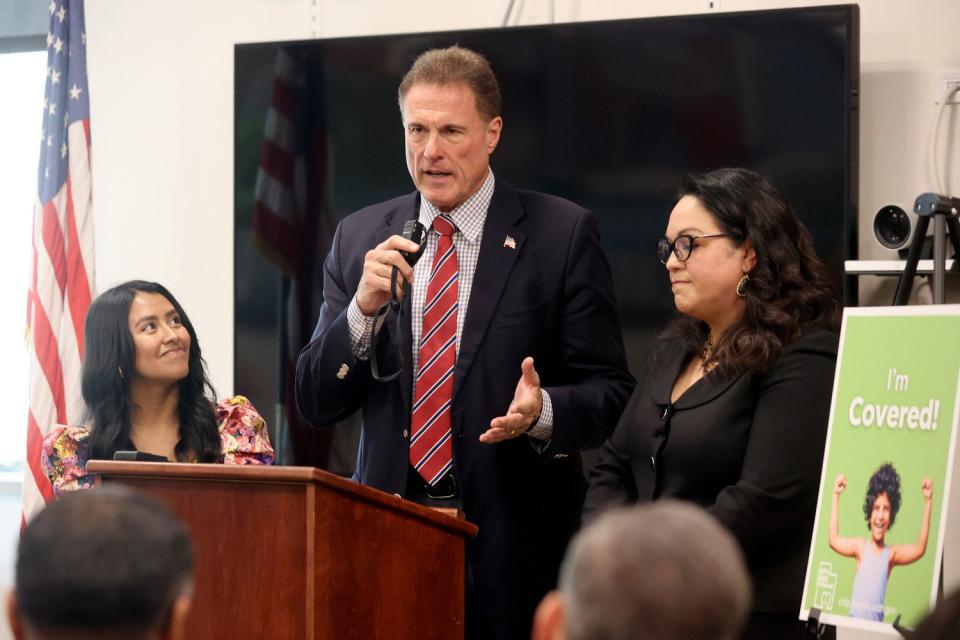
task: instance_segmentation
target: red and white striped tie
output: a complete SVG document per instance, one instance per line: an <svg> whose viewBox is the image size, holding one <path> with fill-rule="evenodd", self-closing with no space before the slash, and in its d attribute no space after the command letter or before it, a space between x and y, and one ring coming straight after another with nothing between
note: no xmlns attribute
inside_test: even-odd
<svg viewBox="0 0 960 640"><path fill-rule="evenodd" d="M453 373L456 361L456 345L459 273L457 252L452 237L456 227L450 219L444 216L437 216L433 222L433 228L439 235L423 310L422 336L419 349L419 367L415 383L411 429L410 462L427 483L434 486L452 466L451 421L451 409L453 386Z"/></svg>

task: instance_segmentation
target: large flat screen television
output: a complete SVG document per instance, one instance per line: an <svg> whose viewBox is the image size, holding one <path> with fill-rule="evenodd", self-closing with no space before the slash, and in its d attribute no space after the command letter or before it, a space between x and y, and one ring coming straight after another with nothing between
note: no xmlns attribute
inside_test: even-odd
<svg viewBox="0 0 960 640"><path fill-rule="evenodd" d="M599 219L605 250L611 261L630 368L638 374L654 336L674 311L669 285L655 251L682 175L727 166L746 166L768 176L785 194L809 229L844 302L856 301L856 284L843 278L843 260L857 258L858 10L855 4L809 8L430 33L356 37L237 45L235 53L235 390L251 397L268 415L289 396L282 370L314 326L322 288L321 264L337 221L357 208L413 190L405 165L396 89L411 61L425 49L459 43L487 55L502 87L504 132L491 163L497 178L518 187L555 193L589 207ZM285 230L256 222L255 207L288 206L293 202L304 221L294 234L296 245L276 236ZM290 153L280 155L270 141L284 140ZM281 265L296 277L285 280Z"/></svg>

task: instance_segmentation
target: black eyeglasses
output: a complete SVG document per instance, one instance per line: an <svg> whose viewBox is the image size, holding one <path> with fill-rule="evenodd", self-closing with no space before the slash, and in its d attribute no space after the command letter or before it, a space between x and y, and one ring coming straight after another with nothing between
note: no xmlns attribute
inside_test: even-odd
<svg viewBox="0 0 960 640"><path fill-rule="evenodd" d="M684 234L678 235L672 243L665 238L658 240L657 251L659 260L664 264L668 262L671 252L676 256L679 261L684 262L689 259L695 245L694 241L706 238L725 237L729 235L725 233L717 233L698 236Z"/></svg>

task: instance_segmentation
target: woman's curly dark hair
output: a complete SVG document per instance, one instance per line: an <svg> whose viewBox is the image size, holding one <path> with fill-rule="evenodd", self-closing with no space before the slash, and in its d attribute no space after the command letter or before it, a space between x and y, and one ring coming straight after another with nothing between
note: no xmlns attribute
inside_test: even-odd
<svg viewBox="0 0 960 640"><path fill-rule="evenodd" d="M745 287L745 311L740 321L718 338L711 352L716 365L707 375L720 378L742 371L764 373L779 359L784 345L796 339L806 326L821 327L836 332L839 318L839 302L829 282L825 266L816 255L811 236L779 191L763 176L744 168L723 168L700 175L687 175L676 200L688 195L694 196L713 217L723 231L738 248L749 239L756 254L756 264ZM709 328L706 322L681 314L671 322L660 337L690 352L701 352L708 336Z"/></svg>
<svg viewBox="0 0 960 640"><path fill-rule="evenodd" d="M189 372L179 383L178 415L180 424L180 439L175 446L177 461L218 462L221 456L221 446L213 400L215 393L207 375L194 327L180 304L166 288L157 283L134 280L111 288L97 297L89 307L85 325L85 351L81 377L81 391L87 410L91 431L89 439L91 459L111 459L116 451L135 449L130 438L131 420L130 380L135 368L136 351L128 320L131 303L138 292L157 293L164 296L175 309L190 337Z"/></svg>
<svg viewBox="0 0 960 640"><path fill-rule="evenodd" d="M890 503L890 515L888 528L893 526L901 504L901 496L900 489L901 483L899 475L891 463L883 463L871 476L863 506L864 513L868 529L870 528L870 521L874 504L879 495L885 493Z"/></svg>

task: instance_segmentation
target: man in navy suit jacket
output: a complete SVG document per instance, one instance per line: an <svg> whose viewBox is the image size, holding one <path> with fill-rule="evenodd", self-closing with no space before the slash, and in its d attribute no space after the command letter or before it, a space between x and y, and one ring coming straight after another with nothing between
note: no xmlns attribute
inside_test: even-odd
<svg viewBox="0 0 960 640"><path fill-rule="evenodd" d="M599 445L614 428L635 383L627 370L608 261L601 248L597 220L584 208L557 197L514 189L494 177L488 161L499 140L502 125L498 84L485 58L469 50L453 47L422 53L400 85L399 98L406 143L407 167L418 191L356 212L341 221L325 264L324 301L312 340L299 355L296 398L301 412L315 427L334 423L361 408L363 424L355 478L362 483L430 505L457 504L479 528L478 538L468 544L467 631L474 638L528 638L533 612L541 597L555 585L559 565L568 541L577 528L585 488L578 451ZM459 305L450 422L453 468L435 484L424 481L410 463L411 400L426 288L438 239L430 224L441 212L455 224L453 239L459 262ZM411 269L399 251L417 251L418 245L399 236L406 221L418 218L428 230L423 258ZM373 316L391 297L390 273L396 268L400 283L410 284L397 316L392 311L379 323ZM380 375L396 369L400 375L389 381L374 380L370 359L378 362Z"/></svg>

